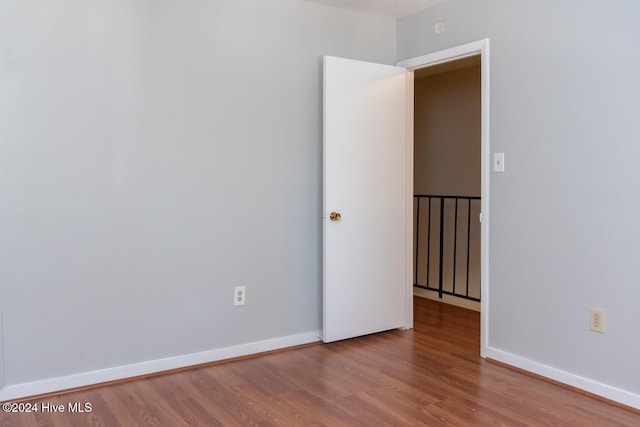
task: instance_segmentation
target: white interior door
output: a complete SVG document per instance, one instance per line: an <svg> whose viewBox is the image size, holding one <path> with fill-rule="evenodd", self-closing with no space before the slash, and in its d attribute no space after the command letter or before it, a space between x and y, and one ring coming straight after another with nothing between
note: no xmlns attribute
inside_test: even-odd
<svg viewBox="0 0 640 427"><path fill-rule="evenodd" d="M323 297L323 341L329 342L406 326L405 312L408 298L407 253L407 150L407 71L403 68L332 57L324 57L324 134ZM331 218L331 211L339 214L340 218Z"/></svg>

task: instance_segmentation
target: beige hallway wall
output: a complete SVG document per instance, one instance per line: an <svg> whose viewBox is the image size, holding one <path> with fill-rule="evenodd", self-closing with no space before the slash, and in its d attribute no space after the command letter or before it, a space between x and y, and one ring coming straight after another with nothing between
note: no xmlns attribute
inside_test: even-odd
<svg viewBox="0 0 640 427"><path fill-rule="evenodd" d="M480 150L480 75L479 57L415 71L415 117L414 194L432 195L480 196L481 171ZM478 219L479 202L473 202L469 214L467 201L460 201L458 208L457 239L458 244L455 256L455 292L465 294L467 281L466 269L467 259L466 249L467 221L469 216L471 224L469 261L469 296L480 297L480 239ZM430 266L427 272L427 252L428 210L423 201L420 217L420 242L417 275L419 284L426 284L429 276L429 286L438 287L439 247L439 229L440 203L433 199L431 210ZM445 205L444 224L444 255L443 286L445 290L453 291L454 237L455 200L448 200Z"/></svg>

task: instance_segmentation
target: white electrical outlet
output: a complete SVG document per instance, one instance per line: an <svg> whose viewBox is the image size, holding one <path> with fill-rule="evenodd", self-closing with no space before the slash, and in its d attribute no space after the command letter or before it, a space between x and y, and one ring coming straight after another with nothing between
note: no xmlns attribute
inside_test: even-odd
<svg viewBox="0 0 640 427"><path fill-rule="evenodd" d="M236 286L234 289L234 305L245 305L246 299L246 290L245 286Z"/></svg>
<svg viewBox="0 0 640 427"><path fill-rule="evenodd" d="M590 326L590 330L597 332L603 333L605 332L604 315L604 310L591 308L589 311Z"/></svg>

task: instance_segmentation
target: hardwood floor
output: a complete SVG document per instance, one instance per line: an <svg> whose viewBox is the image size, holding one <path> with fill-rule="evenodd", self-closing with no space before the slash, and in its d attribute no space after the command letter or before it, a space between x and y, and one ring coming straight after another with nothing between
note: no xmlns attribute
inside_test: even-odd
<svg viewBox="0 0 640 427"><path fill-rule="evenodd" d="M42 412L26 414L0 413L0 426L184 426L189 425L222 426L408 426L412 425L453 426L640 426L640 412L624 409L484 360L479 357L479 313L419 298L415 299L415 330L393 331L325 345L315 345L189 370L31 400L39 404L64 405L65 413ZM75 402L91 404L91 412L69 413L68 405Z"/></svg>

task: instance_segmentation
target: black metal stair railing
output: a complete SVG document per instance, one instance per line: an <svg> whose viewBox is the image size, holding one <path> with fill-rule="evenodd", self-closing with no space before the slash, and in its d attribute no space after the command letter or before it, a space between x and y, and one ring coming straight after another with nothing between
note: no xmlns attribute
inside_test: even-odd
<svg viewBox="0 0 640 427"><path fill-rule="evenodd" d="M464 196L414 195L414 286L420 288L438 292L439 298L449 295L474 301L480 301L480 197Z"/></svg>

